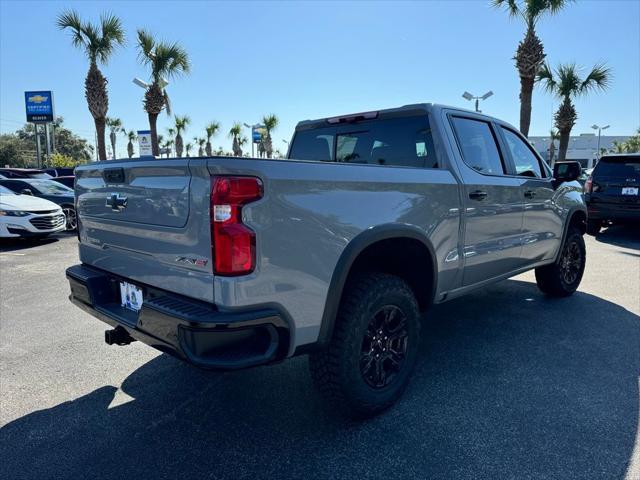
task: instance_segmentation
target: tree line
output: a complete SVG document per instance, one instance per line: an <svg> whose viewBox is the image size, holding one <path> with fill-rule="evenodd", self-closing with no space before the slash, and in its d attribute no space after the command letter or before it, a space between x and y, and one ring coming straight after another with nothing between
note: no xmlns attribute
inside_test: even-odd
<svg viewBox="0 0 640 480"><path fill-rule="evenodd" d="M136 46L140 63L149 70L150 81L144 93L143 107L148 117L153 156L160 157L162 147L165 152L170 152L175 148L176 156L189 155L197 144L199 156L213 154L211 139L220 129L220 123L213 121L205 126L204 137L194 137L193 142L185 143L183 135L191 121L188 116L174 116L174 125L167 130L167 139L158 133L157 120L162 111L172 115L170 99L166 89L167 81L189 73L191 68L188 52L176 42L167 42L159 40L151 33L144 29L137 29ZM108 82L98 65L106 65L118 47L123 47L126 43L124 28L119 18L112 14L102 14L98 25L83 20L75 10L68 10L59 15L56 22L59 29L71 31L72 45L83 50L89 61L89 68L85 81L85 96L89 110L94 120L97 137L98 156L100 160L107 160L105 135L107 127L114 159L116 155L117 133L124 133L128 141L127 150L129 157L133 157L133 143L136 139L136 131L123 129L121 119L108 117L109 99L107 86ZM264 134L258 146L260 156L273 157L274 151L271 134L278 124L278 119L274 114L263 117ZM242 147L248 141L241 134L241 125L236 122L228 132L233 141L233 156L243 156Z"/></svg>

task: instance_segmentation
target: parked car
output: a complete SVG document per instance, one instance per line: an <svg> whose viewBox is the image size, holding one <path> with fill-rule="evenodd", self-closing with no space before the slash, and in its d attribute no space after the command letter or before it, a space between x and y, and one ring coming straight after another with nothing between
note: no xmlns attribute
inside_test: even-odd
<svg viewBox="0 0 640 480"><path fill-rule="evenodd" d="M202 368L229 370L276 362L299 354L310 354L311 375L321 391L342 408L358 416L374 415L397 401L407 384L419 351L421 319L431 304L444 302L534 268L539 288L549 296L566 297L578 289L585 266L586 254L584 239L586 214L577 162L556 163L553 172L515 127L486 115L437 105L425 104L298 123L287 159L187 158L98 162L76 168L80 264L67 269L73 303L114 328L106 332L106 343L125 345L137 339Z"/></svg>
<svg viewBox="0 0 640 480"><path fill-rule="evenodd" d="M48 200L61 206L66 218L66 229L71 231L76 229L76 216L74 198L74 191L66 186L52 180L23 178L24 179L0 179L0 184L16 193L27 195L31 195Z"/></svg>
<svg viewBox="0 0 640 480"><path fill-rule="evenodd" d="M581 174L578 180L583 186L591 175L593 171L593 168L589 168L587 169L583 169Z"/></svg>
<svg viewBox="0 0 640 480"><path fill-rule="evenodd" d="M603 225L610 223L622 224L627 223L640 223L640 154L620 154L603 156L594 168L592 173L584 185L585 199L588 211L587 233L594 235L598 234Z"/></svg>
<svg viewBox="0 0 640 480"><path fill-rule="evenodd" d="M56 168L50 168L44 169L45 172L49 174L53 178L61 176L73 176L75 167L58 167Z"/></svg>
<svg viewBox="0 0 640 480"><path fill-rule="evenodd" d="M53 181L60 183L66 186L71 189L75 188L74 187L75 176L71 175L73 176L60 176L52 178Z"/></svg>
<svg viewBox="0 0 640 480"><path fill-rule="evenodd" d="M7 178L27 178L46 179L50 179L53 177L43 170L36 169L18 168L0 168L0 175L1 175Z"/></svg>
<svg viewBox="0 0 640 480"><path fill-rule="evenodd" d="M27 237L45 237L51 234L65 229L65 217L60 207L53 202L27 195L19 195L0 185L0 237L4 238Z"/></svg>

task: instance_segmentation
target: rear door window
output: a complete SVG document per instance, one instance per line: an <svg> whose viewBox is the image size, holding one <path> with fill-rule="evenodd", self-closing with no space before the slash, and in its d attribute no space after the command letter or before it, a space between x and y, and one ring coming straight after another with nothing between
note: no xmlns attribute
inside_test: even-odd
<svg viewBox="0 0 640 480"><path fill-rule="evenodd" d="M431 168L439 168L436 156L428 120L426 116L414 116L361 122L318 129L297 131L293 141L290 154L291 159L335 161L343 163L370 164L392 166Z"/></svg>
<svg viewBox="0 0 640 480"><path fill-rule="evenodd" d="M483 174L496 175L503 175L505 171L498 147L491 126L488 122L462 117L452 117L456 137L462 154L463 160L469 167Z"/></svg>

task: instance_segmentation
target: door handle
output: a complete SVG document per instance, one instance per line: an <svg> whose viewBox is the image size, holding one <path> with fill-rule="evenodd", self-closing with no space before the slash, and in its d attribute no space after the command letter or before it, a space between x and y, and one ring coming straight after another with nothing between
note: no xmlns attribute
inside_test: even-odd
<svg viewBox="0 0 640 480"><path fill-rule="evenodd" d="M486 198L488 194L484 191L478 190L469 193L469 197L470 199L480 201Z"/></svg>
<svg viewBox="0 0 640 480"><path fill-rule="evenodd" d="M531 190L528 190L524 192L524 194L525 198L530 199L534 198L536 194L535 191Z"/></svg>

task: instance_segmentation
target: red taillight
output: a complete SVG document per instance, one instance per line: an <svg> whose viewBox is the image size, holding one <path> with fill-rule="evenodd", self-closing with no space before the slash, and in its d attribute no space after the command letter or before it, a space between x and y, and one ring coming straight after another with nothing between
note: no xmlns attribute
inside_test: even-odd
<svg viewBox="0 0 640 480"><path fill-rule="evenodd" d="M584 185L584 192L587 193L592 193L593 183L592 177L590 176L589 176Z"/></svg>
<svg viewBox="0 0 640 480"><path fill-rule="evenodd" d="M251 177L217 176L212 178L211 203L210 207L211 225L212 251L214 262L215 273L228 276L248 274L254 270L256 261L255 244L255 233L242 223L242 206L260 199L263 195L262 183L259 178Z"/></svg>

